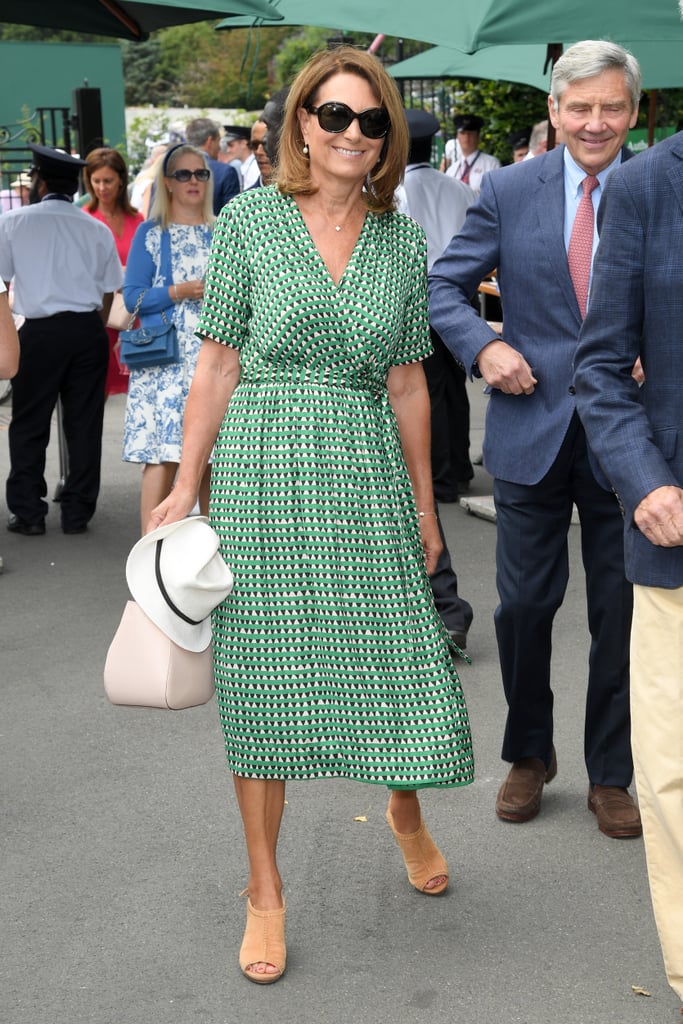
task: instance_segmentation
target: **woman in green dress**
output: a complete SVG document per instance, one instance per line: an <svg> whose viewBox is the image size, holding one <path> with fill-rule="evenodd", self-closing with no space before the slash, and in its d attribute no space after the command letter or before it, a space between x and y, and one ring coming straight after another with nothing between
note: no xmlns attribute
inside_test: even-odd
<svg viewBox="0 0 683 1024"><path fill-rule="evenodd" d="M216 693L227 752L243 822L249 866L247 925L239 959L244 976L261 984L277 981L285 969L284 901L276 854L287 780L342 777L390 787L387 819L404 857L410 883L427 895L444 892L449 868L422 821L417 790L470 783L473 765L467 712L453 660L454 648L434 608L428 578L441 548L433 501L429 455L429 401L421 362L430 352L426 290L426 242L420 226L394 211L394 192L406 165L408 130L396 87L375 57L346 46L314 55L291 85L281 137L276 184L240 194L221 212L215 227L198 332L203 342L186 409L183 451L175 489L151 515L150 530L191 513L212 447L210 518L235 579L234 592L213 614Z"/></svg>

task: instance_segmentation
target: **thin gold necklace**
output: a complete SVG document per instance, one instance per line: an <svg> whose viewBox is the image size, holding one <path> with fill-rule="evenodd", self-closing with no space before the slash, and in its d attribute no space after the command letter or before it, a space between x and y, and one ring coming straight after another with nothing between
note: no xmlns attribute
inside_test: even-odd
<svg viewBox="0 0 683 1024"><path fill-rule="evenodd" d="M323 208L323 214L328 225L333 228L336 232L340 232L342 230L343 224L335 224L328 216L325 210Z"/></svg>
<svg viewBox="0 0 683 1024"><path fill-rule="evenodd" d="M325 209L321 205L321 210L325 219L329 226L335 230L335 232L340 232L345 227L347 222L352 216L356 208L356 204L354 203L349 212L342 222L337 224L332 220L329 217Z"/></svg>

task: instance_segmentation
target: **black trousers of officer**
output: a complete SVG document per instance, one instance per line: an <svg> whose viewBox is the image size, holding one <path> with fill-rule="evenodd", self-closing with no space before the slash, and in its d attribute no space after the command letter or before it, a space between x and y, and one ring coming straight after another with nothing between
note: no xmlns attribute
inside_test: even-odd
<svg viewBox="0 0 683 1024"><path fill-rule="evenodd" d="M106 373L108 362L108 339L99 312L61 313L51 317L26 320L20 331L20 366L13 383L12 417L9 429L10 472L6 486L6 499L9 510L26 523L37 524L45 520L49 507L45 499L47 487L44 475L52 414L59 396L62 405L63 423L69 466L60 501L63 529L77 529L87 524L94 513L99 489Z"/></svg>
<svg viewBox="0 0 683 1024"><path fill-rule="evenodd" d="M565 595L569 575L568 534L574 502L580 517L582 557L586 580L588 622L591 638L587 676L581 649L571 661L574 682L573 699L585 703L584 756L589 779L592 784L627 787L632 779L629 695L629 647L632 610L632 587L624 575L623 519L616 496L599 485L591 468L584 431L576 413L552 467L541 481L533 485L522 485L495 479L494 494L497 517L497 585L500 603L494 615L502 675L508 710L502 756L507 762L535 756L549 764L553 742L553 694L550 681L552 623Z"/></svg>
<svg viewBox="0 0 683 1024"><path fill-rule="evenodd" d="M451 558L437 508L437 522L443 546L434 571L429 577L436 609L448 631L466 636L473 619L473 610L470 604L458 594L458 578L451 562Z"/></svg>
<svg viewBox="0 0 683 1024"><path fill-rule="evenodd" d="M458 482L466 482L472 479L474 472L469 456L470 442L470 407L467 393L465 372L457 363L437 333L430 327L431 340L434 352L423 363L431 404L431 453L433 486L436 500L446 502L455 502L458 496Z"/></svg>

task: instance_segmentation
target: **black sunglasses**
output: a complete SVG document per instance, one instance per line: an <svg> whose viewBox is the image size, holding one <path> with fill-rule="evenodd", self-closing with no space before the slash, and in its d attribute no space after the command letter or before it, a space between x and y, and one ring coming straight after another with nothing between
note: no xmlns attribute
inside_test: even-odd
<svg viewBox="0 0 683 1024"><path fill-rule="evenodd" d="M179 169L167 175L169 177L183 183L189 182L192 177L195 177L197 181L205 182L209 180L211 173L209 169L205 168L201 168L196 170Z"/></svg>
<svg viewBox="0 0 683 1024"><path fill-rule="evenodd" d="M356 118L362 133L365 137L372 139L378 139L386 136L391 126L390 118L386 109L382 107L369 108L359 113L355 112L345 104L340 102L330 101L316 107L309 105L304 107L309 113L317 115L319 125L325 132L337 134L345 131Z"/></svg>
<svg viewBox="0 0 683 1024"><path fill-rule="evenodd" d="M260 140L256 141L248 141L248 147L252 152L256 152L261 146L265 150L264 140Z"/></svg>

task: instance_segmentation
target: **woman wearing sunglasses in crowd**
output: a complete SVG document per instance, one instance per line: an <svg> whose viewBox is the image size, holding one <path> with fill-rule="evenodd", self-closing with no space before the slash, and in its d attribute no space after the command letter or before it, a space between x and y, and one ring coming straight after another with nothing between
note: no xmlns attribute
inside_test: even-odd
<svg viewBox="0 0 683 1024"><path fill-rule="evenodd" d="M144 531L153 508L171 492L180 458L184 410L201 343L195 334L204 290L204 282L214 219L212 203L211 174L202 151L182 143L170 149L158 167L150 216L137 230L128 257L123 293L126 306L132 313L142 295L138 310L142 326L161 326L165 320L175 323L179 349L179 361L170 365L131 370L126 409L123 448L123 460L143 464L141 499L141 524ZM206 461L198 496L203 513L208 509L209 469Z"/></svg>
<svg viewBox="0 0 683 1024"><path fill-rule="evenodd" d="M248 980L262 984L277 981L285 969L285 902L276 854L287 780L346 778L390 788L387 820L403 855L410 883L425 895L441 894L448 884L448 866L422 820L418 789L463 786L473 775L469 723L449 638L433 605L427 572L434 568L441 544L434 511L429 456L429 402L421 361L430 353L426 284L426 242L420 226L394 211L394 193L408 157L407 127L397 89L376 58L347 46L313 56L290 89L277 162L277 184L241 194L217 220L199 331L204 340L186 411L183 456L174 492L151 514L149 529L184 518L194 506L206 459L215 443L210 512L224 558L235 574L234 592L214 613L214 655L218 704L245 835L249 868L246 928L238 962ZM319 848L320 876L310 881L322 894L330 883L324 866L336 860Z"/></svg>

